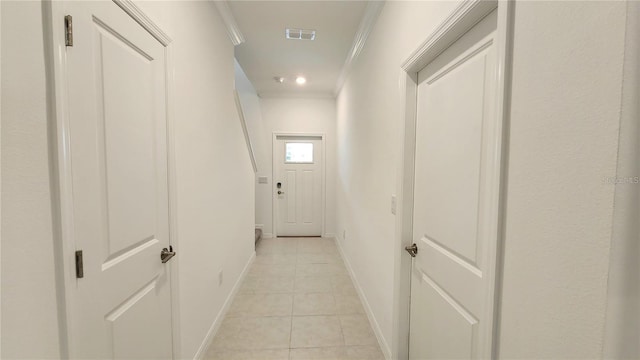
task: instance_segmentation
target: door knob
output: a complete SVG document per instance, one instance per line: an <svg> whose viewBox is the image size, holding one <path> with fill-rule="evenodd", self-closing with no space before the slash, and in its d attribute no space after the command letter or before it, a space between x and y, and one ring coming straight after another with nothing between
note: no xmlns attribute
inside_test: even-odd
<svg viewBox="0 0 640 360"><path fill-rule="evenodd" d="M174 252L172 246L169 246L169 249L165 248L164 247L161 251L160 259L161 258L162 263L166 263L167 262L173 257L176 255L176 252Z"/></svg>
<svg viewBox="0 0 640 360"><path fill-rule="evenodd" d="M412 257L416 257L416 256L418 252L418 248L416 244L415 243L410 246L406 246L405 249L411 256Z"/></svg>
<svg viewBox="0 0 640 360"><path fill-rule="evenodd" d="M284 194L284 192L279 190L278 190L277 194L279 195Z"/></svg>

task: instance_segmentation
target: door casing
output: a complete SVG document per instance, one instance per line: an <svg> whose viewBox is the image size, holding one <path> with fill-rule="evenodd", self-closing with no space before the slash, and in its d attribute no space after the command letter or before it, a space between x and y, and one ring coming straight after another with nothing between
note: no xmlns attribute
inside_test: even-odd
<svg viewBox="0 0 640 360"><path fill-rule="evenodd" d="M73 317L78 315L74 312L74 289L76 281L74 253L76 249L74 236L71 161L69 143L69 119L67 109L68 97L66 75L66 53L64 21L65 14L62 4L56 1L44 1L43 5L45 28L49 30L45 33L47 81L47 91L50 157L52 177L52 205L54 233L54 259L56 271L56 290L57 294L61 357L66 358L74 357L74 341ZM177 233L177 206L175 144L175 127L173 107L174 72L172 38L150 18L131 0L111 0L164 46L166 59L167 145L169 212L169 233L170 241L174 248L179 249L179 243ZM172 328L173 358L180 358L179 269L179 256L172 260L170 275L172 312L171 317Z"/></svg>
<svg viewBox="0 0 640 360"><path fill-rule="evenodd" d="M322 177L321 195L322 207L321 216L321 221L322 237L326 236L325 220L326 216L326 148L325 133L299 133L277 132L273 132L272 143L272 179L276 179L276 167L277 165L275 159L277 139L279 137L311 137L320 138L322 144L321 179ZM273 236L277 238L278 206L278 200L276 192L272 187L272 222Z"/></svg>
<svg viewBox="0 0 640 360"><path fill-rule="evenodd" d="M485 323L491 336L481 340L485 351L482 358L498 358L499 327L502 269L502 257L507 176L508 145L508 124L510 105L511 64L514 0L464 0L446 19L401 65L399 82L401 98L401 117L403 125L398 141L400 145L399 152L402 156L397 173L396 190L399 202L397 210L395 232L395 253L392 358L409 359L409 340L411 281L411 257L404 251L404 247L413 243L413 211L417 105L418 72L487 15L497 9L497 42L496 46L498 67L496 75L496 113L498 125L495 130L498 134L496 143L492 144L501 156L495 177L499 182L499 193L495 197L499 223L494 228L496 242L489 245L495 248L496 257L492 262L496 265L486 273L492 280L493 291L489 291L491 298L486 301L494 306L487 310L487 319L493 319Z"/></svg>

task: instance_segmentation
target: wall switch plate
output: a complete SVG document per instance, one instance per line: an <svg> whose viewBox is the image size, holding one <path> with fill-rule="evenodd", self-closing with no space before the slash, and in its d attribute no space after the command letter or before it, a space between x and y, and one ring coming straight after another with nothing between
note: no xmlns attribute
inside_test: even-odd
<svg viewBox="0 0 640 360"><path fill-rule="evenodd" d="M263 184L268 184L268 177L266 176L259 176L258 179L258 183Z"/></svg>
<svg viewBox="0 0 640 360"><path fill-rule="evenodd" d="M396 214L397 204L397 200L395 195L392 195L391 198L391 213L395 215Z"/></svg>
<svg viewBox="0 0 640 360"><path fill-rule="evenodd" d="M221 286L223 282L223 270L220 270L218 276L218 285Z"/></svg>

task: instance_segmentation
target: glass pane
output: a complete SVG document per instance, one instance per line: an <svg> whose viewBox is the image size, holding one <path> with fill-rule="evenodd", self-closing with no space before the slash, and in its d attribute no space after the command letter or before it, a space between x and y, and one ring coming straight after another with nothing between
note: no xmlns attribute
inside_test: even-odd
<svg viewBox="0 0 640 360"><path fill-rule="evenodd" d="M286 143L285 160L286 163L313 163L313 143Z"/></svg>

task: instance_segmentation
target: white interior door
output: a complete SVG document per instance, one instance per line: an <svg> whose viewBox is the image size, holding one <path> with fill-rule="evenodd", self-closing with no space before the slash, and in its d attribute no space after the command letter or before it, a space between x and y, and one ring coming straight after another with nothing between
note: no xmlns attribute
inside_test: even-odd
<svg viewBox="0 0 640 360"><path fill-rule="evenodd" d="M274 187L276 206L276 226L277 236L322 236L322 194L323 184L322 149L323 143L321 137L299 137L277 136L274 145L274 162L275 166Z"/></svg>
<svg viewBox="0 0 640 360"><path fill-rule="evenodd" d="M497 230L497 206L499 157L495 144L500 140L496 131L495 93L497 64L495 50L496 10L495 10L420 71L418 77L413 237L418 250L412 265L410 335L410 359L460 359L483 358L490 356L493 316L494 271L496 256Z"/></svg>
<svg viewBox="0 0 640 360"><path fill-rule="evenodd" d="M73 16L73 46L66 48L66 74L68 85L69 142L72 172L73 212L73 240L77 249L83 251L84 277L77 279L71 309L70 337L72 357L85 358L159 359L172 357L171 305L169 263L161 263L161 249L169 247L169 233L166 122L166 62L164 46L112 1L72 1L63 4L65 13Z"/></svg>

